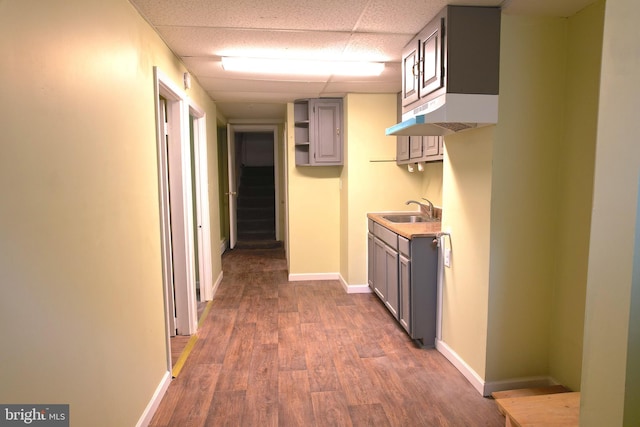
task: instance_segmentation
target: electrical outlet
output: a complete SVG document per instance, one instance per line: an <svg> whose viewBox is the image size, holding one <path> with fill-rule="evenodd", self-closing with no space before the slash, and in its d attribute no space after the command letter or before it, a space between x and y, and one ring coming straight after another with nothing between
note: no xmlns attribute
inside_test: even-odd
<svg viewBox="0 0 640 427"><path fill-rule="evenodd" d="M446 267L450 267L451 265L451 249L449 248L445 248L444 253L444 264Z"/></svg>

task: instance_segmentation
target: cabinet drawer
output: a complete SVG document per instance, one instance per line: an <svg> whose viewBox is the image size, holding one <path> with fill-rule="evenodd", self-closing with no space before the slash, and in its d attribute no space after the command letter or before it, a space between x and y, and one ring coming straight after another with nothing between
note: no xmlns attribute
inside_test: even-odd
<svg viewBox="0 0 640 427"><path fill-rule="evenodd" d="M398 235L390 230L379 224L375 222L374 227L374 235L379 238L394 249L397 250L398 244Z"/></svg>
<svg viewBox="0 0 640 427"><path fill-rule="evenodd" d="M398 251L404 255L408 257L410 257L410 241L406 238L402 236L398 236Z"/></svg>

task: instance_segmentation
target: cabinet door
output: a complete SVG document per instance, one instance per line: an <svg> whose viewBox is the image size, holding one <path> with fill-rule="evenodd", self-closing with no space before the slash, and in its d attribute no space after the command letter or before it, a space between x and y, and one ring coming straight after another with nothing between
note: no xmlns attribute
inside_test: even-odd
<svg viewBox="0 0 640 427"><path fill-rule="evenodd" d="M386 299L385 303L388 308L396 319L398 319L399 290L398 285L398 252L387 246L385 246L385 259L386 281Z"/></svg>
<svg viewBox="0 0 640 427"><path fill-rule="evenodd" d="M387 276L386 269L386 245L381 240L374 236L373 246L374 246L373 254L374 258L374 264L373 281L374 291L382 301L386 301L386 292L387 294L386 285Z"/></svg>
<svg viewBox="0 0 640 427"><path fill-rule="evenodd" d="M422 98L428 95L444 86L444 77L442 68L443 48L443 36L444 18L437 19L428 24L418 37L420 40L419 58L420 64L419 98Z"/></svg>
<svg viewBox="0 0 640 427"><path fill-rule="evenodd" d="M417 40L414 40L406 47L402 54L402 107L406 106L418 100L419 96L418 88L419 76L419 55L418 50L420 46Z"/></svg>
<svg viewBox="0 0 640 427"><path fill-rule="evenodd" d="M368 249L368 284L372 291L375 291L374 288L375 256L374 255L374 237L372 233L368 233L367 239Z"/></svg>
<svg viewBox="0 0 640 427"><path fill-rule="evenodd" d="M321 99L313 101L314 128L314 137L312 141L312 148L314 155L313 163L320 164L342 164L342 109L340 100L326 100Z"/></svg>
<svg viewBox="0 0 640 427"><path fill-rule="evenodd" d="M423 138L425 137L419 136L410 136L409 143L409 155L410 159L420 159L423 155Z"/></svg>
<svg viewBox="0 0 640 427"><path fill-rule="evenodd" d="M401 324L408 333L411 334L411 328L410 321L411 317L410 292L410 277L411 261L406 257L400 254L399 259L399 272L398 276L399 280L399 304L400 306L398 319Z"/></svg>
<svg viewBox="0 0 640 427"><path fill-rule="evenodd" d="M431 156L437 156L439 153L439 138L441 137L435 136L424 136L423 139L424 154L426 157Z"/></svg>
<svg viewBox="0 0 640 427"><path fill-rule="evenodd" d="M397 145L396 162L399 164L408 161L410 156L409 151L409 146L410 136L397 136Z"/></svg>

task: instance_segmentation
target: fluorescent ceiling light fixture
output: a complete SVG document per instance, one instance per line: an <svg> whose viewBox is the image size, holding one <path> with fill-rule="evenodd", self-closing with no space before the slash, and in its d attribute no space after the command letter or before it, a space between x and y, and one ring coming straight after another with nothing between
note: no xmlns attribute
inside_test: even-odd
<svg viewBox="0 0 640 427"><path fill-rule="evenodd" d="M222 57L222 65L225 70L230 71L262 73L277 74L310 75L340 75L363 76L376 76L381 74L386 64L379 62L334 61L307 60L287 59L254 58L242 57Z"/></svg>

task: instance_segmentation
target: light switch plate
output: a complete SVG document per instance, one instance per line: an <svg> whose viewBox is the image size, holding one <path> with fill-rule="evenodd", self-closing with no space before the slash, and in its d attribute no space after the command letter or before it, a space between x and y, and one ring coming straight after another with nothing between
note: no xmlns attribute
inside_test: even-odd
<svg viewBox="0 0 640 427"><path fill-rule="evenodd" d="M451 265L451 249L449 248L445 248L444 255L444 264L446 267L450 267Z"/></svg>

